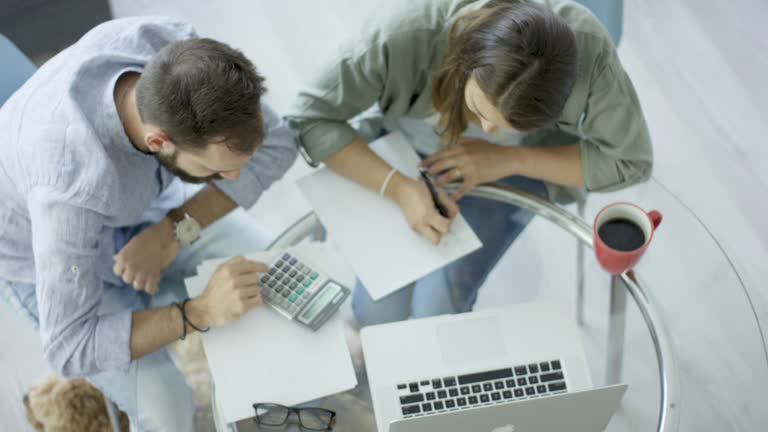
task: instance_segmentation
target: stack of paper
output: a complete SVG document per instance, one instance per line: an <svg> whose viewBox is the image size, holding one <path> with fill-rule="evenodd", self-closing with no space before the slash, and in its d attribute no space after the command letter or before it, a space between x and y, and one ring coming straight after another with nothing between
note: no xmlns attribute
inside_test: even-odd
<svg viewBox="0 0 768 432"><path fill-rule="evenodd" d="M377 300L445 265L481 247L481 242L463 218L459 216L454 220L450 231L436 247L411 229L397 204L358 184L341 176L326 168L300 179L298 183L320 220L328 231L330 240L335 243L373 299ZM371 148L382 158L405 175L417 179L419 157L400 133L385 136L371 144Z"/></svg>
<svg viewBox="0 0 768 432"><path fill-rule="evenodd" d="M252 403L271 402L290 406L351 389L358 385L344 336L343 321L339 312L315 332L287 319L266 305L250 312L234 323L202 334L205 349L215 386L217 404L221 410L220 414L227 424L254 415ZM334 258L324 245L310 244L301 246L293 251L308 263L322 269L334 278L333 266L323 262ZM189 296L196 296L202 293L215 269L227 259L205 261L198 269L198 276L185 280ZM276 254L261 253L247 256L254 261L269 262Z"/></svg>

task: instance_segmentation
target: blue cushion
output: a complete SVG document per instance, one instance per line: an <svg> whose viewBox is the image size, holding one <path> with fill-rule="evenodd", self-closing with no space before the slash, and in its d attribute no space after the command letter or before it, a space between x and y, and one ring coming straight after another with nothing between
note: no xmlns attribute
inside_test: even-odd
<svg viewBox="0 0 768 432"><path fill-rule="evenodd" d="M4 103L28 78L32 76L36 69L33 63L11 42L4 36L0 33L0 63L2 70L0 74L0 106Z"/></svg>

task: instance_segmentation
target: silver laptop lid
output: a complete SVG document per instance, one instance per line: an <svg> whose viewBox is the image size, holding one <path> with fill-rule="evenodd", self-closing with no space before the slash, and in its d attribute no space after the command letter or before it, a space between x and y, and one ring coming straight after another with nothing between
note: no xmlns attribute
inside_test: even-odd
<svg viewBox="0 0 768 432"><path fill-rule="evenodd" d="M626 390L627 385L616 385L589 390L487 406L413 418L397 420L391 423L389 432L573 432L596 432L604 430L615 411Z"/></svg>

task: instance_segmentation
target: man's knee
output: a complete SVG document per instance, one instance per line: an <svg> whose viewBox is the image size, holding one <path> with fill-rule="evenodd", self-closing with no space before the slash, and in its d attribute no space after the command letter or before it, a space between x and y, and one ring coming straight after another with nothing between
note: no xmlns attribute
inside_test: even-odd
<svg viewBox="0 0 768 432"><path fill-rule="evenodd" d="M179 393L173 392L169 389L160 390L147 398L152 400L142 404L140 404L142 408L134 420L134 424L138 425L141 432L190 432L194 431L194 407L192 397L189 391ZM142 394L137 397L144 397Z"/></svg>
<svg viewBox="0 0 768 432"><path fill-rule="evenodd" d="M147 357L145 364L138 364L136 388L137 411L134 421L139 425L142 431L151 432L162 432L169 431L190 432L194 430L194 406L192 393L183 376L170 359L167 353L162 350Z"/></svg>

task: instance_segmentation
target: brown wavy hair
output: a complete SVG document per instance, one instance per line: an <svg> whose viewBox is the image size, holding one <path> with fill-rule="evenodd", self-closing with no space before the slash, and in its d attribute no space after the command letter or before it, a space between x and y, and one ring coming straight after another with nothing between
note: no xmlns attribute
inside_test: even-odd
<svg viewBox="0 0 768 432"><path fill-rule="evenodd" d="M482 91L500 112L511 126L520 131L532 131L553 123L559 116L577 78L578 66L578 54L574 33L563 20L544 7L519 2L493 1L483 8L463 14L453 23L449 31L447 53L433 80L433 103L440 115L440 132L449 143L455 142L467 127L469 120L478 121L466 106L464 92L468 78L473 77Z"/></svg>

